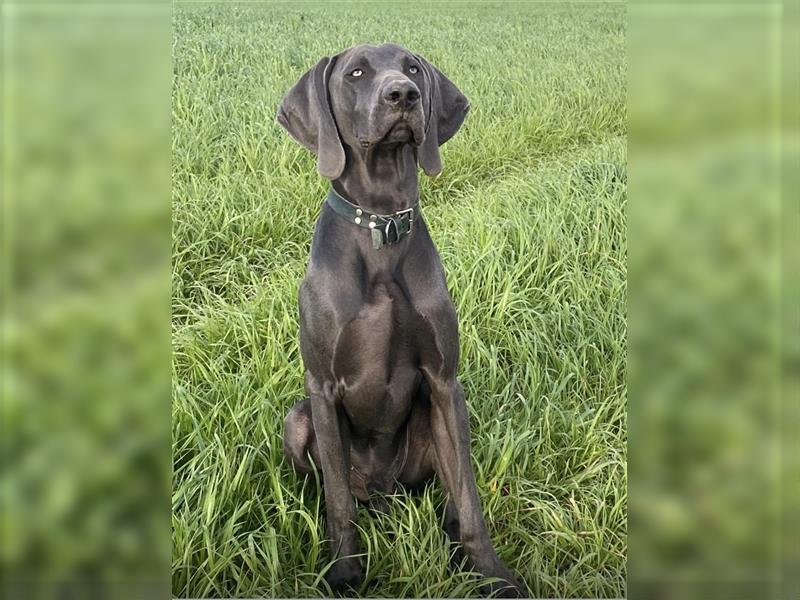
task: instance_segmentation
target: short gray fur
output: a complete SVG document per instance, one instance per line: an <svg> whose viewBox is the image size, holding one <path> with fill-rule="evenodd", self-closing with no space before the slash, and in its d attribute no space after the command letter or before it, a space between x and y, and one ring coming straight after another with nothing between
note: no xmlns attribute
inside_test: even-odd
<svg viewBox="0 0 800 600"><path fill-rule="evenodd" d="M457 378L459 355L458 323L439 256L421 214L416 214L411 232L376 252L371 232L340 217L326 202L316 224L307 272L300 289L300 339L308 398L296 404L285 419L284 449L296 470L311 473L314 464L321 468L326 506L328 536L335 561L326 578L337 594L358 587L362 579L354 497L379 508L398 483L415 490L437 475L448 494L444 528L454 542L460 542L471 569L501 582L486 585L483 591L509 597L528 597L528 589L501 563L489 537L471 464L469 420L463 389ZM466 98L445 75L423 58L393 44L357 46L318 61L285 95L276 118L292 137L316 155L319 173L330 180L337 193L370 214L391 214L415 204L419 196L417 167L434 176L443 169L439 148L458 131L470 107Z"/></svg>

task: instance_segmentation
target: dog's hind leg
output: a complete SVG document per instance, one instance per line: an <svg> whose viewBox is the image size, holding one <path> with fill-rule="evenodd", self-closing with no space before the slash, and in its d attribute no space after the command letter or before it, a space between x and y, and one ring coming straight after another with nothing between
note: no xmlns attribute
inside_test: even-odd
<svg viewBox="0 0 800 600"><path fill-rule="evenodd" d="M315 433L313 428L310 401L306 399L297 403L289 412L284 421L283 449L285 455L298 473L305 474L312 474L315 469L314 465L319 466L319 456Z"/></svg>

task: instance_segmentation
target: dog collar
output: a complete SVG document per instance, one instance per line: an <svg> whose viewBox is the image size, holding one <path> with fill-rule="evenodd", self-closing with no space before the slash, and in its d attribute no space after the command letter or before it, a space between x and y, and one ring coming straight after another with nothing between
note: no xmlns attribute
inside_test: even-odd
<svg viewBox="0 0 800 600"><path fill-rule="evenodd" d="M326 197L326 202L338 215L360 227L371 231L372 242L373 248L377 250L386 245L395 244L412 232L414 220L419 204L418 202L412 207L386 215L372 214L343 198L331 187Z"/></svg>

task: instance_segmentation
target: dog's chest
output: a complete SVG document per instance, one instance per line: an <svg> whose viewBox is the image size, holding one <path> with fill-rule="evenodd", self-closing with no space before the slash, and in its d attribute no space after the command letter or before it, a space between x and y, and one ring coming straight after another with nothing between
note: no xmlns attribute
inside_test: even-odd
<svg viewBox="0 0 800 600"><path fill-rule="evenodd" d="M390 432L400 426L407 416L419 381L416 317L414 310L398 285L390 279L378 282L369 289L354 319L345 326L338 337L334 361L334 371L338 380L344 382L343 404L353 425L373 431Z"/></svg>

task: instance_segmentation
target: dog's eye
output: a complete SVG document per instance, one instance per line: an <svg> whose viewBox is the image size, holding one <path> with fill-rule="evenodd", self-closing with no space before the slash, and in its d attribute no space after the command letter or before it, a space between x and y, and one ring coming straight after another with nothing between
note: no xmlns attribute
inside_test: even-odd
<svg viewBox="0 0 800 600"><path fill-rule="evenodd" d="M417 74L418 72L418 67L414 66L412 66L409 68L409 72L412 74Z"/></svg>
<svg viewBox="0 0 800 600"><path fill-rule="evenodd" d="M360 69L356 69L350 73L351 76L356 77L360 77L363 73L364 72Z"/></svg>

